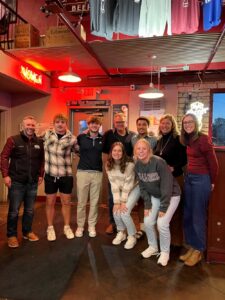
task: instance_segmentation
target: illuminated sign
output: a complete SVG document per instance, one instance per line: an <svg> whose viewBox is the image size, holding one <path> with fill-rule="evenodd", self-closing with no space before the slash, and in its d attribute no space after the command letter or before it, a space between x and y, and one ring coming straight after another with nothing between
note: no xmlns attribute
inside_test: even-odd
<svg viewBox="0 0 225 300"><path fill-rule="evenodd" d="M208 107L204 107L204 104L198 101L191 103L190 108L186 113L190 113L195 115L197 117L200 127L202 126L202 120L203 116L209 109Z"/></svg>
<svg viewBox="0 0 225 300"><path fill-rule="evenodd" d="M31 70L27 67L21 66L20 71L21 76L26 80L33 83L41 85L42 83L42 75L40 75Z"/></svg>

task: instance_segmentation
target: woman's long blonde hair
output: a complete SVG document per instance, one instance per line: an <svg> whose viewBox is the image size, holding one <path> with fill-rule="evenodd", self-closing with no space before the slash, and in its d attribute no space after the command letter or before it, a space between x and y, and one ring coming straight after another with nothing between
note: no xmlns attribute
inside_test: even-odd
<svg viewBox="0 0 225 300"><path fill-rule="evenodd" d="M161 123L162 121L166 119L170 121L172 123L172 127L171 131L174 138L178 135L180 134L177 123L173 115L171 114L166 114L161 117L159 122ZM159 124L159 128L158 130L159 136L162 136L163 135L160 129L160 125Z"/></svg>

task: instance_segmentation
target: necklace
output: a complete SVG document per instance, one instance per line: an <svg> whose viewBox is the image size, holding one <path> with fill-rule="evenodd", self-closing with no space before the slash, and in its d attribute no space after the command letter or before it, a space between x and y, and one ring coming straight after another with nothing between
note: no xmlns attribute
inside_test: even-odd
<svg viewBox="0 0 225 300"><path fill-rule="evenodd" d="M166 142L164 146L163 145L163 138L162 136L162 141L160 149L160 157L163 153L163 152L165 149L171 138L171 135L170 135Z"/></svg>

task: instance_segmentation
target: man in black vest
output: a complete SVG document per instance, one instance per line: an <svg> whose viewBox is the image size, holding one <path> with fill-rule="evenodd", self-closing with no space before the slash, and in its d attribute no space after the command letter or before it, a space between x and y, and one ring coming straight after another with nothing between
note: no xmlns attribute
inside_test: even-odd
<svg viewBox="0 0 225 300"><path fill-rule="evenodd" d="M8 246L11 248L17 248L19 244L17 237L17 225L19 209L23 200L24 205L24 209L22 221L22 226L23 238L32 241L38 241L39 239L37 235L32 232L32 224L34 212L34 202L36 198L38 184L42 183L44 166L44 158L43 141L35 135L36 120L31 116L25 116L22 122L22 129L19 135L9 137L1 153L1 170L5 185L8 187L9 191L8 195L9 201L9 206L7 224L7 228Z"/></svg>

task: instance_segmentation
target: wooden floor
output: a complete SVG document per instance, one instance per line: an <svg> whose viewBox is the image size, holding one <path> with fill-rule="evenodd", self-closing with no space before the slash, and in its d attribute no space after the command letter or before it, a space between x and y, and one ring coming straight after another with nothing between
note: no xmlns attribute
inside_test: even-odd
<svg viewBox="0 0 225 300"><path fill-rule="evenodd" d="M57 238L56 242L47 242L46 237L46 224L44 204L36 208L33 230L40 236L40 241L32 243L21 239L21 228L19 224L19 237L22 245L17 249L11 249L7 247L5 235L6 229L5 221L0 224L0 299L23 300L55 300L59 299L68 300L106 300L116 299L120 300L135 299L190 300L194 299L219 300L225 299L225 265L219 264L208 264L203 262L196 266L191 268L178 261L178 257L182 250L180 247L171 247L171 259L167 267L160 267L157 263L157 258L141 259L140 254L147 246L146 238L140 240L133 250L124 250L123 245L117 246L112 246L112 236L107 236L104 232L107 221L108 212L104 206L100 208L98 228L98 234L96 238L89 238L86 232L84 237L67 240L63 234L63 226L60 205L57 205L55 223ZM72 225L75 230L75 217L76 209L75 204L72 209ZM6 219L1 215L2 220Z"/></svg>

